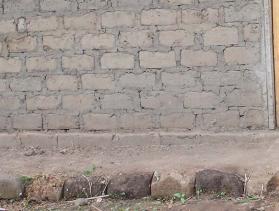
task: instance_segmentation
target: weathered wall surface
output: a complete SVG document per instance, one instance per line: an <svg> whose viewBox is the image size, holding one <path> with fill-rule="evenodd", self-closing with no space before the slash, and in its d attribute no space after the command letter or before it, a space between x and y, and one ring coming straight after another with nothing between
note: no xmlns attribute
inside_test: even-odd
<svg viewBox="0 0 279 211"><path fill-rule="evenodd" d="M0 127L1 131L31 130L116 131L130 131L135 130L144 131L157 129L168 130L178 129L189 130L201 129L219 131L267 128L267 116L266 71L263 67L262 54L262 41L263 3L259 0L4 0L0 5Z"/></svg>

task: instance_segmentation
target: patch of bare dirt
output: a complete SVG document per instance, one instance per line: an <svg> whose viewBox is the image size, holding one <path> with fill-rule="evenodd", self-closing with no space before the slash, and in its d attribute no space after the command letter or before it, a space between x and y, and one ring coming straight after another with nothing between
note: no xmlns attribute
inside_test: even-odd
<svg viewBox="0 0 279 211"><path fill-rule="evenodd" d="M204 197L205 198L197 199L195 198L187 201L184 205L179 202L152 200L148 198L140 200L131 200L121 201L117 200L105 199L100 202L93 201L89 204L84 206L76 206L72 203L68 202L50 203L43 203L37 204L30 202L25 201L19 202L0 201L0 207L3 207L11 211L77 211L279 211L279 204L274 200L269 199L261 200L235 199L211 199Z"/></svg>

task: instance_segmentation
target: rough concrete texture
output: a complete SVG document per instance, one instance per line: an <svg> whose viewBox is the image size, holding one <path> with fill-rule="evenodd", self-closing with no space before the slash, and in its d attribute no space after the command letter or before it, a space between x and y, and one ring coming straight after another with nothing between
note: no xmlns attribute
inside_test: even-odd
<svg viewBox="0 0 279 211"><path fill-rule="evenodd" d="M266 77L262 55L263 4L261 0L242 1L238 0L221 1L191 0L145 0L141 1L111 0L78 1L74 0L10 0L0 2L0 131L34 130L38 131L49 130L98 131L124 131L164 129L209 130L230 130L268 128Z"/></svg>
<svg viewBox="0 0 279 211"><path fill-rule="evenodd" d="M23 182L20 178L11 176L12 175L6 175L0 174L0 199L21 199L19 198L23 197L24 191L24 186Z"/></svg>

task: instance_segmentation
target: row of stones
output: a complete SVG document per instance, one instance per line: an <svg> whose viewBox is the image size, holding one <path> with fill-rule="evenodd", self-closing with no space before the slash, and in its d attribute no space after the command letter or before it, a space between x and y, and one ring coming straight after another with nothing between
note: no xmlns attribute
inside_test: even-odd
<svg viewBox="0 0 279 211"><path fill-rule="evenodd" d="M155 68L167 68L176 67L177 63L181 63L182 66L187 67L216 66L218 61L217 53L211 50L206 51L200 50L183 50L175 55L175 51L163 52L140 51L138 55L139 57L139 64L140 68L154 69ZM224 56L225 61L228 65L241 64L257 64L260 60L260 49L255 47L230 47L225 49ZM101 69L135 69L135 56L131 54L120 52L115 53L104 53L100 59ZM69 57L62 57L62 68L70 70L92 70L94 67L94 57L86 55L77 55ZM26 65L27 71L56 69L57 65L57 59L48 59L40 57L27 58ZM18 58L0 58L0 73L18 73L21 71L23 62ZM52 45L56 44L53 41ZM178 59L181 58L181 61Z"/></svg>
<svg viewBox="0 0 279 211"><path fill-rule="evenodd" d="M140 15L131 11L122 11L104 12L99 18L95 12L92 12L81 15L61 16L46 16L26 17L28 18L21 17L15 20L11 19L3 20L0 22L1 26L0 34L6 34L16 32L39 32L52 31L60 29L73 30L85 30L94 31L107 28L122 27L153 26L165 26L191 24L215 24L219 23L219 9L206 8L208 9L201 9L197 10L191 9L178 9L174 10L168 9L155 9L143 10ZM253 17L239 21L239 19L235 22L246 22L259 23L259 16ZM249 10L258 9L258 5L251 4ZM227 18L223 24L234 22L234 19ZM230 13L231 7L224 11Z"/></svg>
<svg viewBox="0 0 279 211"><path fill-rule="evenodd" d="M27 177L15 178L3 176L0 177L0 199L19 199L25 196L30 200L41 201L52 201L56 202L62 199L69 200L79 198L88 198L96 196L101 196L107 194L111 197L117 198L134 199L150 196L154 198L173 198L175 193L185 194L186 197L193 197L196 193L199 197L202 194L224 194L224 196L243 197L248 193L244 178L240 175L214 170L202 170L193 175L189 175L177 172L166 173L152 172L137 172L128 174L122 173L109 177L83 175L69 178L52 176L38 176L32 179ZM266 194L270 196L274 196L278 194L279 188L278 184L279 178L277 174L268 181L266 188Z"/></svg>
<svg viewBox="0 0 279 211"><path fill-rule="evenodd" d="M62 199L69 200L79 198L86 198L108 194L113 197L116 197L132 199L150 196L157 198L167 198L172 197L176 193L182 193L189 197L195 194L195 192L204 193L215 193L217 194L223 192L228 196L241 197L244 193L244 180L238 175L212 170L203 170L190 177L179 173L164 174L160 174L157 172L149 172L126 174L120 174L113 176L109 179L109 177L84 175L70 178L60 178L53 176L40 176L36 177L31 181L26 181L26 177L17 179L0 178L0 198L5 199L9 199L13 198L17 199L25 195L29 200L44 201L58 201Z"/></svg>
<svg viewBox="0 0 279 211"><path fill-rule="evenodd" d="M28 130L52 129L56 130L71 129L98 130L130 129L149 129L164 128L191 129L195 128L195 125L202 128L211 129L215 127L233 130L238 127L247 128L245 127L261 128L264 120L263 114L260 110L260 108L241 109L241 111L236 110L220 111L222 110L212 111L210 110L206 112L202 109L197 110L196 112L188 110L182 111L180 107L164 108L169 110L164 112L162 106L160 110L153 113L146 111L128 113L114 112L113 114L105 113L90 112L91 104L89 110L83 114L77 114L76 106L79 109L85 109L84 104L90 103L91 99L89 95L84 95L80 96L70 96L72 112L65 113L64 109L61 113L47 111L43 112L40 109L44 109L54 101L50 100L56 97L36 97L31 100L33 108L36 107L35 113L18 113L6 116L4 116L4 110L0 119L0 124L2 129L11 129L9 128ZM112 101L111 103L116 102L115 106L123 106L118 102L125 103L125 102L117 100L124 100L127 98L122 98L119 94L116 101ZM12 102L13 98L2 99L7 107L14 105ZM193 97L198 99L196 93L190 93ZM156 97L154 100L151 96L150 102L156 102ZM83 104L76 103L78 99ZM39 107L40 111L36 111ZM12 127L10 122L10 121L12 121Z"/></svg>
<svg viewBox="0 0 279 211"><path fill-rule="evenodd" d="M6 14L17 15L33 13L33 14L40 13L55 12L60 13L64 13L68 11L72 12L76 12L77 9L86 10L107 10L105 9L114 10L128 9L131 10L140 10L143 8L170 8L173 6L180 6L186 5L186 9L188 7L195 8L195 7L199 8L199 6L206 7L207 5L214 6L227 5L229 6L237 3L242 5L236 5L241 8L240 11L238 9L231 8L227 11L226 18L230 21L240 20L241 19L240 15L245 16L244 21L248 18L251 19L252 14L244 14L247 10L249 11L250 7L246 8L247 2L236 1L232 1L224 0L226 1L190 0L143 0L139 1L119 0L96 0L92 1L84 0L80 0L76 1L72 0L41 0L38 2L40 0L11 0L7 1L2 1L0 4L0 10ZM259 3L257 0L249 2L255 3ZM173 7L177 9L179 7Z"/></svg>
<svg viewBox="0 0 279 211"><path fill-rule="evenodd" d="M54 12L58 13L65 12L75 12L79 10L86 10L123 9L127 9L140 10L144 8L159 8L164 7L168 8L173 7L173 8L182 7L196 7L208 5L222 5L226 4L229 5L234 1L228 0L219 1L205 0L137 0L133 1L125 0L76 0L14 0L11 0L3 2L0 3L0 9L2 9L3 14L22 14L40 12ZM238 0L237 2L242 7L246 5L246 2L242 2ZM254 2L260 2L255 0Z"/></svg>

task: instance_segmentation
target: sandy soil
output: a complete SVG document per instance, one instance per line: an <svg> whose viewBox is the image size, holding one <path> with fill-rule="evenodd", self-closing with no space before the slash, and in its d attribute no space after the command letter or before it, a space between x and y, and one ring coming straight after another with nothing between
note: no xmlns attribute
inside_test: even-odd
<svg viewBox="0 0 279 211"><path fill-rule="evenodd" d="M233 199L224 198L220 199L211 199L207 197L198 199L194 198L189 200L184 204L179 203L181 202L152 200L148 198L140 200L120 201L111 200L106 199L101 202L97 202L93 201L90 204L82 206L76 206L73 204L68 202L52 203L39 203L41 204L27 203L26 201L20 202L14 202L0 201L0 207L4 207L10 211L50 211L48 210L57 211L279 211L279 205L276 201L268 199L262 200Z"/></svg>
<svg viewBox="0 0 279 211"><path fill-rule="evenodd" d="M100 174L111 175L119 172L140 171L157 171L162 172L179 171L193 176L196 171L209 168L213 169L224 170L236 173L251 175L248 188L251 193L260 193L266 185L268 181L279 169L279 142L277 139L271 140L263 140L257 141L258 140L237 141L211 140L200 142L193 142L186 145L145 147L121 148L114 148L102 150L98 149L60 149L53 151L46 150L46 151L35 150L35 153L30 153L30 148L19 149L0 149L0 168L2 174L24 175L31 176L39 174L59 174L74 175L83 172L94 165L96 167L95 174Z"/></svg>

